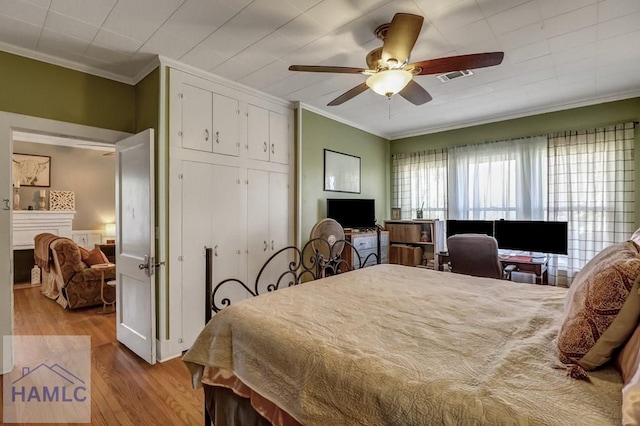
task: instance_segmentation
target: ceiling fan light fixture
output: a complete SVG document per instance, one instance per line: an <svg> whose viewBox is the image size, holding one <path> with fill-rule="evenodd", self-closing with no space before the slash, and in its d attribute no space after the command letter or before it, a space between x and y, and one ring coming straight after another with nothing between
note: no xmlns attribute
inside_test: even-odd
<svg viewBox="0 0 640 426"><path fill-rule="evenodd" d="M390 97L404 89L411 80L413 76L412 72L400 69L395 69L391 70L384 70L372 75L366 79L366 85L377 93L384 96Z"/></svg>

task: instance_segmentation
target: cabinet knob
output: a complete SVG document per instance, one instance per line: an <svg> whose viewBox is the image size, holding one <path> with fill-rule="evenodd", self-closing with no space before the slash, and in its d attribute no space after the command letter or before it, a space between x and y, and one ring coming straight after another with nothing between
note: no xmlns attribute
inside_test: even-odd
<svg viewBox="0 0 640 426"><path fill-rule="evenodd" d="M271 240L271 249L273 252L274 248L274 240Z"/></svg>
<svg viewBox="0 0 640 426"><path fill-rule="evenodd" d="M209 139L209 133L208 129L205 129L205 141L208 141Z"/></svg>
<svg viewBox="0 0 640 426"><path fill-rule="evenodd" d="M216 143L219 143L219 131L216 131Z"/></svg>
<svg viewBox="0 0 640 426"><path fill-rule="evenodd" d="M268 244L266 240L264 242L264 247L263 251L267 251L268 247Z"/></svg>
<svg viewBox="0 0 640 426"><path fill-rule="evenodd" d="M275 154L275 144L272 143L271 146L271 153L274 154Z"/></svg>
<svg viewBox="0 0 640 426"><path fill-rule="evenodd" d="M265 140L264 145L264 151L266 154L268 147L267 143Z"/></svg>
<svg viewBox="0 0 640 426"><path fill-rule="evenodd" d="M215 245L214 248L214 256L217 257L218 255L218 245Z"/></svg>

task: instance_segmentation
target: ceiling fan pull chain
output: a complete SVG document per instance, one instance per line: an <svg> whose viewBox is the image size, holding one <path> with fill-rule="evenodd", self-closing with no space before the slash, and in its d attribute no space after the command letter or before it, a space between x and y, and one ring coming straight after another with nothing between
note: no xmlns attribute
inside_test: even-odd
<svg viewBox="0 0 640 426"><path fill-rule="evenodd" d="M391 117L391 97L388 97L388 118L390 121Z"/></svg>

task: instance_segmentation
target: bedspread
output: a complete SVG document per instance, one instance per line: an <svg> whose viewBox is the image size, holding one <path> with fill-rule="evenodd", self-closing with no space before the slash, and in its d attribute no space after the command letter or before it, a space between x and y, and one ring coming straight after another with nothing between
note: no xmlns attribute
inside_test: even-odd
<svg viewBox="0 0 640 426"><path fill-rule="evenodd" d="M560 325L566 289L524 284L395 265L378 265L270 293L240 302L224 309L213 318L184 357L197 387L205 366L214 366L231 371L247 385L306 425L349 424L375 425L474 424L575 424L588 425L620 424L622 383L619 374L610 367L589 373L593 384L568 378L563 370L552 369L558 363L553 341Z"/></svg>

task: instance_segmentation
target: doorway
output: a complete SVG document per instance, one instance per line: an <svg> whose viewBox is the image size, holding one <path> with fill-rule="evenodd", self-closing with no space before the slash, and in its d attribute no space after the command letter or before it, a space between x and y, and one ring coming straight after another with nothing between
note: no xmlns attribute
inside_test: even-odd
<svg viewBox="0 0 640 426"><path fill-rule="evenodd" d="M90 141L114 145L118 141L130 135L128 133L82 125L15 114L0 112L0 159L5 162L5 167L0 167L0 189L2 193L2 206L0 210L0 235L7 236L0 241L0 259L8 259L0 262L0 277L5 278L0 281L0 333L5 336L12 335L14 327L13 294L13 264L14 260L13 249L13 228L12 224L13 212L11 205L13 200L12 157L14 150L13 136L14 132L23 132L53 136L62 136L72 139ZM3 339L0 343L0 351L3 355L3 374L11 370L7 367L13 365L13 360L4 358L13 356L13 350L4 346L12 343Z"/></svg>
<svg viewBox="0 0 640 426"><path fill-rule="evenodd" d="M41 271L34 267L34 236L45 232L72 239L78 246L88 251L100 248L107 256L114 256L115 247L107 242L115 237L115 200L115 145L93 141L29 132L13 131L13 168L12 183L14 195L12 200L13 218L14 289L38 284L42 279ZM62 218L62 211L70 211L69 216L66 220Z"/></svg>

